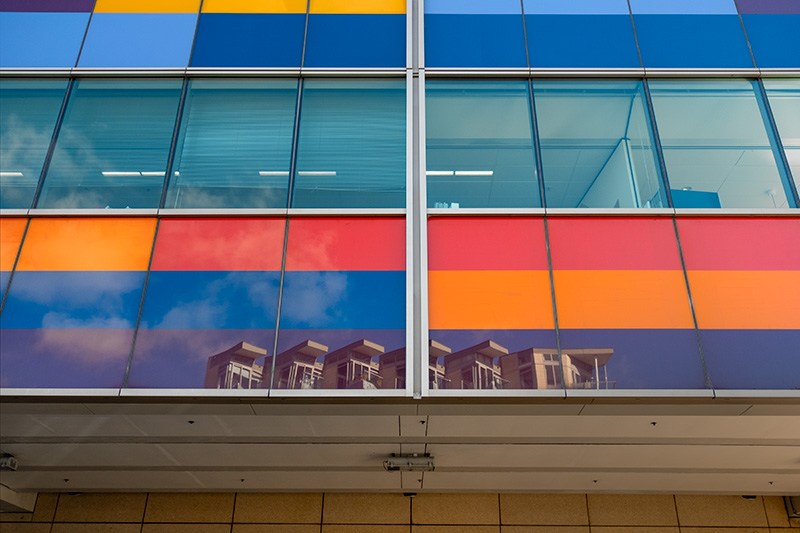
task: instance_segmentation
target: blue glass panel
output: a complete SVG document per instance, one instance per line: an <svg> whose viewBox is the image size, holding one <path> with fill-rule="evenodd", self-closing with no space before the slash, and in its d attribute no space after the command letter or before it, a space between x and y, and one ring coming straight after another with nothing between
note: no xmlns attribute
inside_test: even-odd
<svg viewBox="0 0 800 533"><path fill-rule="evenodd" d="M699 330L705 358L713 387L720 389L773 389L796 390L800 387L800 359L797 348L800 344L800 330Z"/></svg>
<svg viewBox="0 0 800 533"><path fill-rule="evenodd" d="M11 271L0 271L0 299L2 299L5 294L7 287L9 281L11 276Z"/></svg>
<svg viewBox="0 0 800 533"><path fill-rule="evenodd" d="M521 14L521 5L519 0L494 0L490 2L483 0L425 0L424 9L425 14L504 14L517 15Z"/></svg>
<svg viewBox="0 0 800 533"><path fill-rule="evenodd" d="M197 14L187 13L94 13L78 63L78 67L187 67L197 20Z"/></svg>
<svg viewBox="0 0 800 533"><path fill-rule="evenodd" d="M702 14L737 15L736 5L734 0L630 0L631 9L633 14Z"/></svg>
<svg viewBox="0 0 800 533"><path fill-rule="evenodd" d="M166 207L184 208L215 207L286 207L297 91L297 79L238 80L191 80L187 94L168 192Z"/></svg>
<svg viewBox="0 0 800 533"><path fill-rule="evenodd" d="M765 80L764 83L775 122L778 128L780 138L796 184L800 185L800 80Z"/></svg>
<svg viewBox="0 0 800 533"><path fill-rule="evenodd" d="M670 187L686 191L699 191L716 194L722 208L784 208L793 206L786 193L788 185L779 168L779 156L767 133L763 110L752 82L740 80L705 81L656 80L649 82L658 130L663 150ZM680 202L681 196L673 198L675 207L689 207Z"/></svg>
<svg viewBox="0 0 800 533"><path fill-rule="evenodd" d="M0 13L0 68L46 68L50 67L71 68L75 66L89 19L89 13L5 13Z"/></svg>
<svg viewBox="0 0 800 533"><path fill-rule="evenodd" d="M426 67L527 67L522 17L513 15L434 15L425 15Z"/></svg>
<svg viewBox="0 0 800 533"><path fill-rule="evenodd" d="M630 15L627 0L523 0L524 11L526 15L539 14L561 15L564 14L587 15Z"/></svg>
<svg viewBox="0 0 800 533"><path fill-rule="evenodd" d="M403 207L405 203L406 166L405 161L405 80L382 79L309 79L304 82L302 107L297 149L297 169L294 179L293 207Z"/></svg>
<svg viewBox="0 0 800 533"><path fill-rule="evenodd" d="M533 145L529 90L527 81L430 80L426 83L427 179L428 207L537 207L541 206Z"/></svg>
<svg viewBox="0 0 800 533"><path fill-rule="evenodd" d="M757 66L761 68L800 68L800 47L797 36L800 35L800 15L743 15L742 17Z"/></svg>
<svg viewBox="0 0 800 533"><path fill-rule="evenodd" d="M630 15L526 15L526 23L531 66L547 68L612 68L639 68L641 65L634 38Z"/></svg>
<svg viewBox="0 0 800 533"><path fill-rule="evenodd" d="M646 108L642 81L540 81L534 81L534 96L536 103L547 207L581 207L598 208L665 207L667 203L657 163L649 114Z"/></svg>
<svg viewBox="0 0 800 533"><path fill-rule="evenodd" d="M192 67L300 67L301 61L306 18L304 14L246 14L204 13L200 16L191 63Z"/></svg>
<svg viewBox="0 0 800 533"><path fill-rule="evenodd" d="M308 26L304 62L304 67L405 67L406 63L405 38L406 34L406 15L368 14L310 14L308 18Z"/></svg>
<svg viewBox="0 0 800 533"><path fill-rule="evenodd" d="M0 79L0 208L30 208L58 116L66 92L67 80L22 80Z"/></svg>
<svg viewBox="0 0 800 533"><path fill-rule="evenodd" d="M645 68L753 68L753 64L738 16L719 15L634 15L636 33Z"/></svg>
<svg viewBox="0 0 800 533"><path fill-rule="evenodd" d="M182 86L182 80L165 79L161 80L77 80L74 85L38 205L43 208L158 207L160 199Z"/></svg>

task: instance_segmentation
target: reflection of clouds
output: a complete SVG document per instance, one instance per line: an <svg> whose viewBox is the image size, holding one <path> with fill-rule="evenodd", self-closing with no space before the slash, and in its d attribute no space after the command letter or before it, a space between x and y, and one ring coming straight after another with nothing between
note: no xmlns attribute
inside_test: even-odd
<svg viewBox="0 0 800 533"><path fill-rule="evenodd" d="M234 178L219 178L222 184L214 186L199 181L195 183L190 182L182 184L178 187L170 187L167 207L180 208L209 208L242 207L264 208L275 207L286 207L286 186L279 189L251 187L238 189L236 185L238 180Z"/></svg>
<svg viewBox="0 0 800 533"><path fill-rule="evenodd" d="M41 273L29 273L25 278L26 283L20 283L22 276L16 278L12 289L14 298L42 305L55 306L61 309L77 309L89 306L93 309L106 314L118 314L122 312L124 294L141 289L143 276L138 273L130 273L95 271L96 272L60 273L53 272Z"/></svg>
<svg viewBox="0 0 800 533"><path fill-rule="evenodd" d="M83 319L73 317L67 313L53 312L47 312L42 319L42 328L67 329L124 329L133 327L132 322L123 318L110 316L94 316Z"/></svg>
<svg viewBox="0 0 800 533"><path fill-rule="evenodd" d="M0 169L7 171L21 171L25 173L24 180L35 184L40 176L31 174L40 169L44 159L46 149L49 145L52 132L52 125L48 128L39 129L12 114L4 121L3 128L4 134L0 135Z"/></svg>
<svg viewBox="0 0 800 533"><path fill-rule="evenodd" d="M301 238L293 236L290 222L288 258L292 260L291 268L297 269L312 268L318 268L318 264L329 265L333 262L333 250L336 245L336 234L332 228L319 224L314 224L313 231L305 231ZM298 221L298 223L312 223L309 221Z"/></svg>
<svg viewBox="0 0 800 533"><path fill-rule="evenodd" d="M304 272L303 274L286 275L282 309L282 313L290 322L302 324L324 323L340 315L342 311L337 307L345 297L347 289L347 275L339 272Z"/></svg>
<svg viewBox="0 0 800 533"><path fill-rule="evenodd" d="M133 362L133 369L142 372L138 367L142 360L165 357L191 360L194 363L201 363L205 365L209 357L226 350L238 343L244 341L267 349L272 353L272 340L265 338L264 330L245 330L149 329L139 330ZM270 336L273 331L267 331Z"/></svg>
<svg viewBox="0 0 800 533"><path fill-rule="evenodd" d="M37 337L32 350L36 356L44 358L51 357L66 359L71 363L89 366L110 366L122 364L127 358L131 345L133 332L129 329L94 330L78 329L65 330L61 329L45 329L36 332ZM120 367L122 373L125 367Z"/></svg>

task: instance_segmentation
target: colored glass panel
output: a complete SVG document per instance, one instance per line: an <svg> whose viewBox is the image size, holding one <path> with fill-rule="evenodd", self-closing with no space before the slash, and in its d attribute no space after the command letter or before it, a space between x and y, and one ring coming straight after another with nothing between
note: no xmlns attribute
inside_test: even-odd
<svg viewBox="0 0 800 533"><path fill-rule="evenodd" d="M426 161L428 207L537 207L541 206L533 145L532 124L528 83L524 81L433 80L426 83Z"/></svg>
<svg viewBox="0 0 800 533"><path fill-rule="evenodd" d="M649 82L658 130L671 189L682 194L672 196L675 207L694 207L698 206L745 208L772 208L791 207L793 202L788 194L788 183L776 145L770 141L765 124L765 107L754 89L753 82L738 80L714 81L686 81L656 80Z"/></svg>
<svg viewBox="0 0 800 533"><path fill-rule="evenodd" d="M406 10L406 0L310 0L309 13L344 14L405 14Z"/></svg>
<svg viewBox="0 0 800 533"><path fill-rule="evenodd" d="M664 15L675 14L692 14L701 15L706 14L729 15L737 15L736 4L734 0L630 0L630 5L633 15L642 14Z"/></svg>
<svg viewBox="0 0 800 533"><path fill-rule="evenodd" d="M760 68L800 68L800 51L796 45L797 43L793 36L800 32L800 13L789 15L742 15L742 17L756 64Z"/></svg>
<svg viewBox="0 0 800 533"><path fill-rule="evenodd" d="M358 79L308 79L303 82L302 110L297 141L297 158L292 207L401 207L405 206L406 154L405 85L404 80Z"/></svg>
<svg viewBox="0 0 800 533"><path fill-rule="evenodd" d="M163 80L75 80L59 135L37 207L49 208L158 207L160 200L182 87L182 80L167 79Z"/></svg>
<svg viewBox="0 0 800 533"><path fill-rule="evenodd" d="M67 80L22 80L0 79L0 208L27 208L31 206L47 152L52 138L57 118L65 96L67 85Z"/></svg>
<svg viewBox="0 0 800 533"><path fill-rule="evenodd" d="M302 14L220 13L202 13L200 17L191 60L191 67L299 67L301 63L306 16Z"/></svg>
<svg viewBox="0 0 800 533"><path fill-rule="evenodd" d="M522 17L518 15L496 14L444 14L433 13L425 15L425 55L427 67L467 67L471 68L528 67L526 52Z"/></svg>
<svg viewBox="0 0 800 533"><path fill-rule="evenodd" d="M734 15L666 15L634 14L635 30L644 68L753 68L753 63L739 17Z"/></svg>
<svg viewBox="0 0 800 533"><path fill-rule="evenodd" d="M203 0L202 13L306 13L307 0Z"/></svg>
<svg viewBox="0 0 800 533"><path fill-rule="evenodd" d="M526 15L625 15L629 15L628 0L523 0L524 11Z"/></svg>
<svg viewBox="0 0 800 533"><path fill-rule="evenodd" d="M81 53L78 67L125 67L138 68L187 67L197 22L197 14L181 13L95 13L92 18Z"/></svg>
<svg viewBox="0 0 800 533"><path fill-rule="evenodd" d="M742 15L749 14L800 14L800 4L795 0L737 0L737 4L739 11Z"/></svg>
<svg viewBox="0 0 800 533"><path fill-rule="evenodd" d="M313 13L308 17L306 42L303 68L403 68L406 64L406 19L405 15L381 14L329 14Z"/></svg>
<svg viewBox="0 0 800 533"><path fill-rule="evenodd" d="M0 4L0 12L58 12L62 13L71 12L91 12L96 0L3 0Z"/></svg>
<svg viewBox="0 0 800 533"><path fill-rule="evenodd" d="M165 206L178 208L237 207L263 208L286 207L297 93L297 80L190 80L183 109L180 132L172 167Z"/></svg>
<svg viewBox="0 0 800 533"><path fill-rule="evenodd" d="M0 68L71 68L75 66L90 16L89 13L48 13L0 12Z"/></svg>
<svg viewBox="0 0 800 533"><path fill-rule="evenodd" d="M657 163L653 135L642 82L633 81L534 81L534 87L547 207L625 208L640 207L665 207L667 203Z"/></svg>
<svg viewBox="0 0 800 533"><path fill-rule="evenodd" d="M27 223L27 219L21 218L12 218L2 217L0 220L0 271L10 271L13 269L26 227Z"/></svg>
<svg viewBox="0 0 800 533"><path fill-rule="evenodd" d="M517 0L495 0L491 2L486 2L482 0L426 0L424 4L424 14L468 14L483 15L494 14L517 15L521 14L521 3Z"/></svg>
<svg viewBox="0 0 800 533"><path fill-rule="evenodd" d="M778 128L780 140L786 155L796 184L800 183L800 80L764 80L764 84L774 119Z"/></svg>
<svg viewBox="0 0 800 533"><path fill-rule="evenodd" d="M198 13L200 6L200 0L97 0L93 11L96 13Z"/></svg>

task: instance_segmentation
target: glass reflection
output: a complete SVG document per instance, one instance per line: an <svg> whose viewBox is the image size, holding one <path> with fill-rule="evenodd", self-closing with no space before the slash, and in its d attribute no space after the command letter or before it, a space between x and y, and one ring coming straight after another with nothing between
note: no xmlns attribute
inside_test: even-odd
<svg viewBox="0 0 800 533"><path fill-rule="evenodd" d="M184 107L180 132L165 207L182 208L257 208L286 207L297 91L297 80L201 80L190 80Z"/></svg>
<svg viewBox="0 0 800 533"><path fill-rule="evenodd" d="M667 206L656 159L652 130L645 102L643 82L638 81L538 81L533 82L541 149L547 207L626 208L654 208Z"/></svg>
<svg viewBox="0 0 800 533"><path fill-rule="evenodd" d="M428 80L426 84L426 143L428 207L450 208L469 207L537 207L541 205L536 171L528 83L524 81Z"/></svg>
<svg viewBox="0 0 800 533"><path fill-rule="evenodd" d="M757 83L743 80L700 81L657 80L649 82L657 125L665 160L674 207L701 208L778 208L795 207L788 190L788 181L775 144L771 142L766 126L766 110L757 91Z"/></svg>
<svg viewBox="0 0 800 533"><path fill-rule="evenodd" d="M53 134L55 126L68 84L67 80L26 80L0 79L0 208L30 208Z"/></svg>
<svg viewBox="0 0 800 533"><path fill-rule="evenodd" d="M182 85L182 80L75 80L69 101L37 207L44 208L154 208L159 206Z"/></svg>
<svg viewBox="0 0 800 533"><path fill-rule="evenodd" d="M292 207L404 207L406 182L405 145L406 117L404 80L380 79L309 79L304 81L302 107L297 144L297 169L295 173Z"/></svg>
<svg viewBox="0 0 800 533"><path fill-rule="evenodd" d="M784 149L796 184L800 184L800 80L764 80L764 84L768 97L773 116L778 128L780 139Z"/></svg>

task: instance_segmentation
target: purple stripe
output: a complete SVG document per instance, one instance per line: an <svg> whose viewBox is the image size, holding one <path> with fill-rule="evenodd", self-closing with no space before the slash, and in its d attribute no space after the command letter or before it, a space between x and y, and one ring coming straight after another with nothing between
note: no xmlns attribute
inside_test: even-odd
<svg viewBox="0 0 800 533"><path fill-rule="evenodd" d="M738 0L738 7L741 14L800 14L800 2L797 0Z"/></svg>
<svg viewBox="0 0 800 533"><path fill-rule="evenodd" d="M94 6L95 0L0 0L0 12L91 12Z"/></svg>

